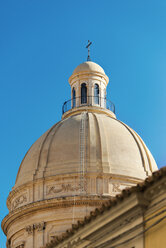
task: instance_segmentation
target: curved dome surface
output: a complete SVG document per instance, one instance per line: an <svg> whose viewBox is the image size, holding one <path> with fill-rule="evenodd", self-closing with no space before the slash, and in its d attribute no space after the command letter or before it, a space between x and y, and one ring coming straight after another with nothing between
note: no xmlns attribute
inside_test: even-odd
<svg viewBox="0 0 166 248"><path fill-rule="evenodd" d="M17 177L15 187L19 186L37 179L49 177L61 174L68 174L78 172L82 157L81 152L80 152L82 148L84 152L84 160L86 164L86 171L89 173L110 173L114 175L121 175L140 179L144 179L154 171L158 169L156 164L151 154L140 137L130 128L128 126L116 119L100 113L90 113L84 111L83 113L71 116L61 121L56 124L39 138L31 147L25 156L20 166Z"/></svg>
<svg viewBox="0 0 166 248"><path fill-rule="evenodd" d="M76 73L82 72L87 71L85 72L90 71L97 72L101 73L105 75L105 73L102 67L99 65L91 61L87 61L77 66L75 70L74 69L73 74Z"/></svg>

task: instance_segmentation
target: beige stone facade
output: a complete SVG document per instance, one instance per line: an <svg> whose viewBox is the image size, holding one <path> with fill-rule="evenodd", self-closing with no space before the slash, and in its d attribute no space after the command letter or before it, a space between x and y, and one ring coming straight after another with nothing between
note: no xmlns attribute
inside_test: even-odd
<svg viewBox="0 0 166 248"><path fill-rule="evenodd" d="M140 137L129 127L117 119L113 110L107 107L107 102L105 97L108 78L105 74L104 70L98 65L89 61L77 66L69 80L71 87L72 100L64 103L62 120L53 126L34 143L25 156L20 166L15 185L9 195L7 202L9 213L2 222L2 227L4 232L7 236L7 248L41 248L57 236L63 233L79 220L81 220L97 207L98 208L105 202L120 193L124 188L133 186L143 181L146 177L151 175L153 171L157 170L157 166L150 152Z"/></svg>
<svg viewBox="0 0 166 248"><path fill-rule="evenodd" d="M155 173L141 184L124 191L113 199L103 204L102 207L91 212L91 214L82 221L72 226L72 228L62 235L57 237L50 243L45 246L47 248L117 248L165 248L166 240L166 166Z"/></svg>

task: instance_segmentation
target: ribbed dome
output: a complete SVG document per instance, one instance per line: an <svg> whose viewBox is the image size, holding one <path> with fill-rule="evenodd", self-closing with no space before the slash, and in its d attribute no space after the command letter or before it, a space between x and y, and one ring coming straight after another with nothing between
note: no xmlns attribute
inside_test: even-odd
<svg viewBox="0 0 166 248"><path fill-rule="evenodd" d="M56 124L40 137L31 147L25 156L20 166L17 176L15 185L7 198L7 206L9 210L9 214L3 219L2 226L4 232L7 236L7 246L13 247L45 247L48 242L53 238L58 236L63 233L78 221L89 215L91 211L99 207L109 199L114 197L127 187L130 187L141 182L154 171L157 170L157 166L151 154L140 137L128 126L116 119L113 103L106 99L106 89L109 79L102 68L97 64L91 61L87 61L76 68L69 79L71 90L72 99L64 102L62 120Z"/></svg>
<svg viewBox="0 0 166 248"><path fill-rule="evenodd" d="M17 177L15 187L19 186L36 179L62 174L78 173L79 171L81 160L81 149L84 150L85 159L84 157L86 171L90 173L110 173L114 175L120 175L140 179L144 179L153 171L157 170L157 166L151 154L141 139L133 130L123 123L104 114L92 113L83 112L83 113L71 116L59 122L50 129L35 142L27 153L22 162Z"/></svg>
<svg viewBox="0 0 166 248"><path fill-rule="evenodd" d="M105 73L102 67L99 65L91 61L87 61L77 66L73 73L73 74L81 72L85 72L90 71L97 72L101 73L105 75Z"/></svg>

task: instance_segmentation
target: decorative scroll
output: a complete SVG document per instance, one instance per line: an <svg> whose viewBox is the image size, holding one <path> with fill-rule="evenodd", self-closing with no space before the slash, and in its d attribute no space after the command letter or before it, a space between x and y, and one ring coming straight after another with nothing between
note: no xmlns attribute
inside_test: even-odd
<svg viewBox="0 0 166 248"><path fill-rule="evenodd" d="M31 234L34 232L32 231L38 230L36 231L41 231L45 229L45 222L39 222L41 223L36 223L28 226L24 229L29 233L27 234Z"/></svg>
<svg viewBox="0 0 166 248"><path fill-rule="evenodd" d="M56 186L48 186L47 189L47 195L52 194L54 194L62 192L76 191L80 190L80 184L77 186L73 186L70 184L63 184L59 187L61 188L57 188Z"/></svg>
<svg viewBox="0 0 166 248"><path fill-rule="evenodd" d="M28 195L24 194L20 196L15 199L12 204L12 210L13 210L24 203L27 202L27 196Z"/></svg>
<svg viewBox="0 0 166 248"><path fill-rule="evenodd" d="M34 229L33 225L30 225L25 228L25 230L29 233L27 234L32 234Z"/></svg>
<svg viewBox="0 0 166 248"><path fill-rule="evenodd" d="M34 225L34 230L41 231L45 229L45 222L41 222L41 223L34 224L33 227Z"/></svg>
<svg viewBox="0 0 166 248"><path fill-rule="evenodd" d="M121 192L120 185L119 183L114 183L112 184L113 188L113 190L112 188L113 192L117 192L117 193Z"/></svg>

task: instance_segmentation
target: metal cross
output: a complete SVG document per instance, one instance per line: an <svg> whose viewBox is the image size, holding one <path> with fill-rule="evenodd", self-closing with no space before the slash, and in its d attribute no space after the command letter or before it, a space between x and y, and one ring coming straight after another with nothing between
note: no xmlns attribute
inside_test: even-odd
<svg viewBox="0 0 166 248"><path fill-rule="evenodd" d="M90 45L93 43L89 41L91 40L88 40L88 45L85 47L88 48L88 54L87 61L91 61L90 56Z"/></svg>

